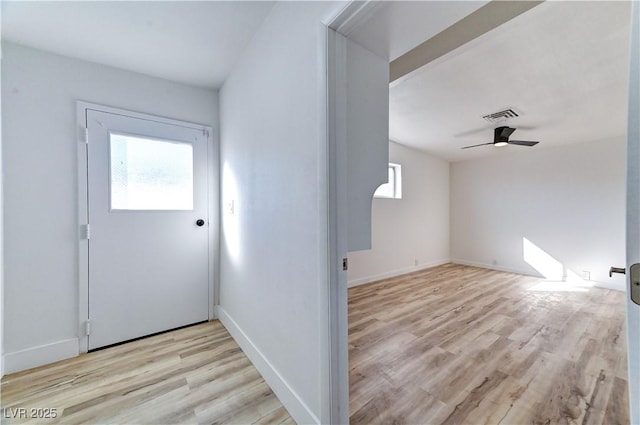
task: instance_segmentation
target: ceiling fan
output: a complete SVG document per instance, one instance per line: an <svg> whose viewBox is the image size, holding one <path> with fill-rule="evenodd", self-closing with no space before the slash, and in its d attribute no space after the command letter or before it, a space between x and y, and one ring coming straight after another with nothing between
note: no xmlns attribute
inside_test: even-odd
<svg viewBox="0 0 640 425"><path fill-rule="evenodd" d="M463 147L460 149L465 149L482 146L489 145L493 145L499 147L509 145L529 146L530 147L535 145L540 142L534 141L509 140L509 136L517 129L506 126L502 126L494 129L494 138L493 142L486 143L475 145Z"/></svg>

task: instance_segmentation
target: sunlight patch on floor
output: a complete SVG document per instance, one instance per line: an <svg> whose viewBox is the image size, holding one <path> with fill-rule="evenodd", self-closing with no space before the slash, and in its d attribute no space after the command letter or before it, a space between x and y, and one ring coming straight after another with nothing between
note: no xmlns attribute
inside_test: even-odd
<svg viewBox="0 0 640 425"><path fill-rule="evenodd" d="M530 291L558 292L585 292L589 290L593 285L586 281L577 282L545 280L540 282L528 289Z"/></svg>

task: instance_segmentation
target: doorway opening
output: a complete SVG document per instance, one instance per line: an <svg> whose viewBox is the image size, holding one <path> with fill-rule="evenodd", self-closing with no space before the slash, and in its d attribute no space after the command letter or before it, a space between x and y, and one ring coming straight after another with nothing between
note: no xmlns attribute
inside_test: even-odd
<svg viewBox="0 0 640 425"><path fill-rule="evenodd" d="M411 214L399 206L400 200L374 200L373 250L349 253L350 283L370 285L349 289L349 322L351 421L412 420L456 417L460 423L468 415L478 421L470 406L481 403L487 415L499 412L525 422L541 410L552 419L564 417L629 422L624 313L626 279L606 276L610 266L624 262L624 171L626 136L629 4L622 4L622 24L613 25L608 40L619 40L609 54L623 53L607 72L623 73L622 80L571 75L565 88L588 80L592 90L617 94L613 105L605 96L593 109L610 106L620 112L621 119L609 121L595 132L581 133L586 113L564 114L561 123L544 121L530 106L520 107L507 102L526 104L533 98L524 90L504 90L518 101L506 101L499 91L473 89L485 81L506 86L510 70L520 65L498 66L500 54L519 56L521 64L533 58L544 61L541 54L527 52L524 42L511 49L503 36L495 55L475 54L477 62L466 67L472 75L459 85L447 79L463 72L446 66L465 55L472 56L494 40L488 32L442 55L434 55L431 62L394 79L391 85L392 138L408 156L437 156L419 144L415 131L419 123L429 128L422 138L434 137L447 147L433 147L448 165L444 175L452 205L441 225L450 228L451 236L442 239L449 256L403 255L413 240L388 226L391 218L406 225ZM487 141L472 141L495 124L482 122L483 115L505 108L521 111L517 123L525 140L538 140L532 132L539 129L539 146L477 147L472 154L459 148ZM590 30L601 14L588 15L603 4L544 4L533 7L530 22L526 11L503 25L517 27L521 35L537 25L550 24L544 10L555 7L576 8L574 23ZM593 220L602 226L601 207L581 208L579 200L591 196L602 201L614 231L608 234L588 225L581 232L573 229ZM347 37L372 46L376 42L363 21L383 22L382 6L360 20L363 30L351 29ZM523 350L533 350L524 358L534 366L549 366L533 380L520 384ZM537 327L518 315L526 310L499 313L502 305L514 304L541 315ZM548 277L535 266L541 259L558 257L560 276ZM411 167L391 155L389 160L403 165L403 202L412 198L409 187ZM560 52L574 29L563 27L564 35L556 37L549 51ZM564 144L553 139L562 125L579 129ZM474 369L498 358L505 363L486 376ZM605 164L609 177L604 179L592 165L610 154L615 160ZM466 109L474 98L502 103L491 107ZM454 357L467 349L478 351L468 364ZM545 102L562 102L570 93L554 91ZM418 85L428 92L421 103L410 98ZM536 72L516 76L536 88L534 78L544 73ZM436 383L448 365L454 365L446 385ZM561 156L570 160L558 168L544 158ZM431 410L411 396L416 384ZM566 384L541 381L543 374L565 378ZM474 300L474 288L499 298ZM438 123L453 119L459 126L444 126L451 134L444 134ZM574 308L594 302L591 316ZM483 73L483 66L500 70L500 78L493 79L495 72ZM530 395L539 393L548 396L547 405ZM431 73L437 85L431 85L420 73ZM368 363L376 358L384 361L388 369ZM549 59L554 68L561 68L565 62ZM470 126L469 116L481 120L477 127ZM527 129L526 117L540 119ZM473 258L475 248L489 258ZM550 197L557 191L562 196L557 204ZM537 165L535 174L525 176L528 168ZM455 108L448 104L447 95L457 101ZM575 334L560 342L563 331ZM388 13L386 22L392 22L398 14ZM376 237L376 214L382 224ZM430 231L420 240L436 239ZM452 303L441 305L441 294ZM529 149L530 154L513 152L517 149ZM420 212L424 222L425 210L408 208ZM586 197L574 199L576 191ZM515 351L505 349L515 342ZM397 416L405 408L406 417ZM404 345L407 351L395 351Z"/></svg>

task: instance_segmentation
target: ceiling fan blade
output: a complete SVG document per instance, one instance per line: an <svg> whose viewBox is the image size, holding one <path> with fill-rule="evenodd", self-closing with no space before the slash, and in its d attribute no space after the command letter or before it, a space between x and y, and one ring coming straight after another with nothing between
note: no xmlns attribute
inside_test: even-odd
<svg viewBox="0 0 640 425"><path fill-rule="evenodd" d="M490 124L484 126L466 131L465 131L452 135L456 138L461 138L481 133L495 128L495 124ZM528 130L534 130L538 128L538 126L531 126L517 125L517 129Z"/></svg>
<svg viewBox="0 0 640 425"><path fill-rule="evenodd" d="M466 149L476 147L488 145L493 145L494 143L492 142L488 142L490 143L486 143L475 145L473 145L460 148L462 149Z"/></svg>
<svg viewBox="0 0 640 425"><path fill-rule="evenodd" d="M528 146L530 147L535 145L539 143L538 141L531 141L513 140L509 140L508 143L509 144L524 146Z"/></svg>

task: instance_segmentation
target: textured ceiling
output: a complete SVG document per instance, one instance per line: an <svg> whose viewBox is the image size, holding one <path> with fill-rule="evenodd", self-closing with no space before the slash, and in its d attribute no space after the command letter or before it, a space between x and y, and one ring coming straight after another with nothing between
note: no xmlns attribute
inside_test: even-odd
<svg viewBox="0 0 640 425"><path fill-rule="evenodd" d="M547 1L393 83L390 89L390 138L402 144L420 149L451 161L462 160L528 149L542 149L563 144L606 139L624 135L626 131L626 113L630 10L630 2L555 2ZM513 134L512 139L537 140L541 143L533 148L510 146L499 148L490 146L461 150L462 146L491 142L494 125L483 120L481 116L506 108L514 108L521 116L507 121L503 124L521 128Z"/></svg>
<svg viewBox="0 0 640 425"><path fill-rule="evenodd" d="M465 1L446 1L430 0L428 1L401 1L377 2L371 16L347 35L352 40L373 52L392 61L418 45L434 36L448 27L486 4L489 0Z"/></svg>
<svg viewBox="0 0 640 425"><path fill-rule="evenodd" d="M184 83L212 88L220 87L243 50L272 7L274 2L192 1L144 1L140 2L118 1L54 1L50 2L28 1L2 1L2 37L9 41L55 53Z"/></svg>

